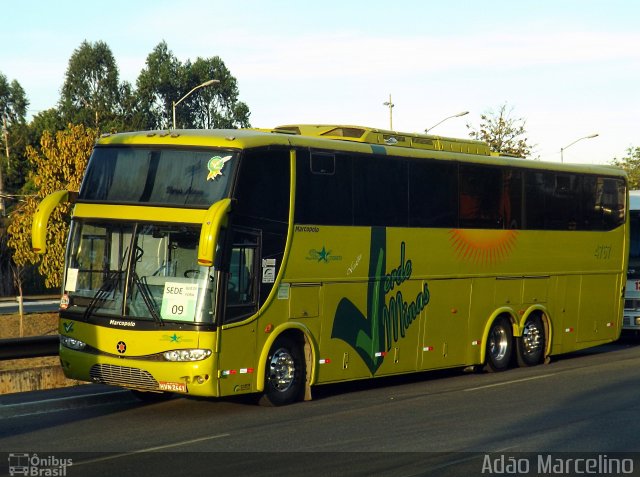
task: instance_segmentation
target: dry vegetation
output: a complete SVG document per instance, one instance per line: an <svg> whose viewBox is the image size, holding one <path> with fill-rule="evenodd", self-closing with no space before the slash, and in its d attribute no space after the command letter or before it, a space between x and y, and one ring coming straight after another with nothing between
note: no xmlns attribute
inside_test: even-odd
<svg viewBox="0 0 640 477"><path fill-rule="evenodd" d="M24 336L38 336L56 334L58 329L58 313L42 313L24 314L22 323ZM37 367L55 365L59 363L58 356L48 357L14 360L0 361L0 371L22 369L31 369ZM19 314L8 314L6 315L0 315L0 339L16 338L20 337L20 318Z"/></svg>
<svg viewBox="0 0 640 477"><path fill-rule="evenodd" d="M38 336L52 334L56 334L58 329L58 312L40 313L25 314L23 317L23 328L24 336ZM20 337L20 318L19 314L8 314L6 315L0 315L0 339L15 338Z"/></svg>

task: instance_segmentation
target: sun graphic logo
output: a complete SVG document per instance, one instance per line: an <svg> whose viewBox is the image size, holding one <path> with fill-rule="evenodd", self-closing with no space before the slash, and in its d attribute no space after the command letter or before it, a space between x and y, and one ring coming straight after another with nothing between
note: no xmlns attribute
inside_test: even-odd
<svg viewBox="0 0 640 477"><path fill-rule="evenodd" d="M480 265L491 265L506 260L515 248L517 242L518 234L517 230L484 230L454 229L449 232L449 239L456 255L461 261L469 262Z"/></svg>

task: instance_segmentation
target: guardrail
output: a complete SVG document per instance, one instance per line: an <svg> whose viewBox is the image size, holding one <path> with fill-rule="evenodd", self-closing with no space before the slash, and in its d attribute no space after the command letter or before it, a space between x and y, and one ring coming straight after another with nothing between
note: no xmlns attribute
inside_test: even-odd
<svg viewBox="0 0 640 477"><path fill-rule="evenodd" d="M10 339L0 339L0 360L22 359L29 358L55 356L59 354L59 335L48 335L44 336L40 336Z"/></svg>

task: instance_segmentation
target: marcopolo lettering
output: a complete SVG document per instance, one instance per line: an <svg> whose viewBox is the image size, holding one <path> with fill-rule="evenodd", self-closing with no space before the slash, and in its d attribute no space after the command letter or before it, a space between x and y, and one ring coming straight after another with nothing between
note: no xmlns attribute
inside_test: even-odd
<svg viewBox="0 0 640 477"><path fill-rule="evenodd" d="M315 233L320 231L319 227L315 226L304 226L296 225L295 227L295 231L298 232L311 232Z"/></svg>
<svg viewBox="0 0 640 477"><path fill-rule="evenodd" d="M113 326L118 326L135 327L136 325L135 321L131 321L113 320L113 319L109 321L109 324Z"/></svg>

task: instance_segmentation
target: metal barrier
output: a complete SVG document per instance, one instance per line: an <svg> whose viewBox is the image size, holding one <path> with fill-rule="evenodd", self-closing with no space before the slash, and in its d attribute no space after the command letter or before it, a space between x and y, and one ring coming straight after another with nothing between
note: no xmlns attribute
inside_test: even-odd
<svg viewBox="0 0 640 477"><path fill-rule="evenodd" d="M5 360L29 358L52 356L58 355L59 351L59 335L47 335L45 336L40 336L10 339L0 339L0 360Z"/></svg>

